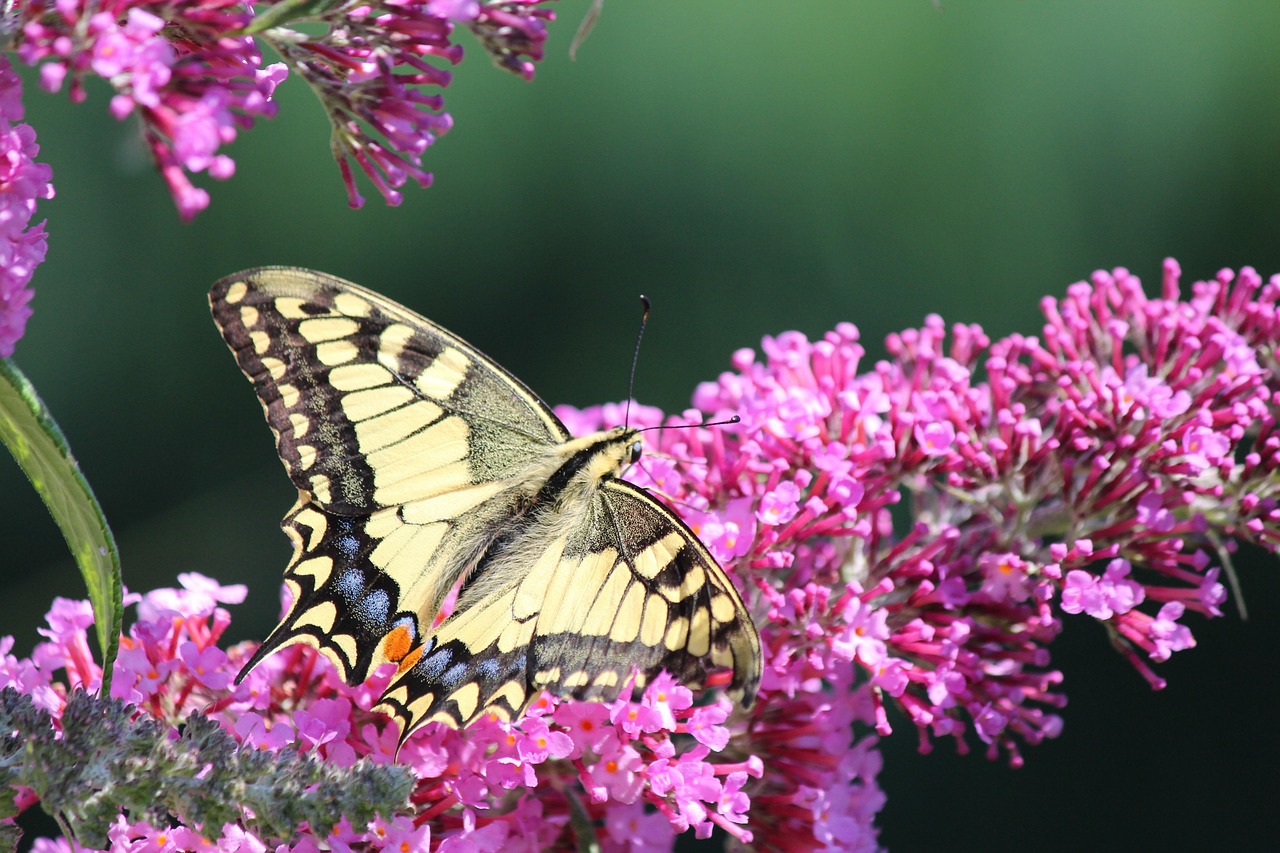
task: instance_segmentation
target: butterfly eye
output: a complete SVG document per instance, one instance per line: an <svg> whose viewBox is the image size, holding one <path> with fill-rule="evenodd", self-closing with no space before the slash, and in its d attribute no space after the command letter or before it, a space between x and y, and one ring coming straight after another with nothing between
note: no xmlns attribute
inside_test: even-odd
<svg viewBox="0 0 1280 853"><path fill-rule="evenodd" d="M641 458L642 452L642 443L639 441L634 441L629 450L628 464L634 464Z"/></svg>

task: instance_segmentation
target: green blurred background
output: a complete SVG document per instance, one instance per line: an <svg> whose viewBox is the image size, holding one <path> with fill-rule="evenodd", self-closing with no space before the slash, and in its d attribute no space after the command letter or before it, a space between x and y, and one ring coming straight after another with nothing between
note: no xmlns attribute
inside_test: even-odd
<svg viewBox="0 0 1280 853"><path fill-rule="evenodd" d="M552 401L583 405L623 396L640 292L656 304L637 380L638 397L672 410L685 404L694 385L726 368L731 351L788 328L817 336L840 320L857 322L874 360L886 333L920 323L926 312L982 325L993 335L1039 331L1038 300L1097 269L1125 265L1156 287L1162 258L1176 255L1189 279L1244 265L1280 272L1280 3L1260 2L804 2L611 2L574 63L566 48L590 0L563 0L535 83L493 69L473 42L446 97L457 126L427 154L437 184L389 210L372 191L364 211L348 210L320 112L299 80L282 87L280 117L245 134L230 150L239 168L195 222L182 225L136 139L135 125L110 120L103 86L82 106L27 86L28 113L59 193L38 214L48 217L50 256L36 276L35 314L15 356L56 415L115 528L130 589L148 590L190 570L251 586L251 602L236 609L231 639L261 637L273 625L287 544L275 525L293 500L257 404L209 320L204 294L213 280L252 264L312 265L376 288L461 333ZM985 849L1266 848L1280 787L1275 664L1280 593L1275 559L1251 555L1242 571L1251 620L1191 621L1201 645L1160 669L1172 686L1154 695L1090 625L1071 623L1057 653L1071 701L1062 738L1029 751L1023 770L955 754L949 743L922 757L907 724L885 745L883 840L892 850ZM9 608L0 626L25 654L52 594L83 597L83 587L52 522L7 455L0 463L0 533L9 555L1 583Z"/></svg>

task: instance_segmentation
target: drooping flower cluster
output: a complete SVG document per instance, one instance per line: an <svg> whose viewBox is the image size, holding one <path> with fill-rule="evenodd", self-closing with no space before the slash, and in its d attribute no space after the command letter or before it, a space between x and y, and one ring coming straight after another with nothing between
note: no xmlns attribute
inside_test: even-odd
<svg viewBox="0 0 1280 853"><path fill-rule="evenodd" d="M138 115L146 144L184 219L208 206L208 193L192 184L188 173L204 172L215 179L227 179L234 173L234 162L220 150L258 118L274 116L273 88L284 78L284 66L262 67L262 55L251 38L233 35L252 20L247 6L222 2L185 3L116 1L111 3L31 2L18 4L23 21L17 52L27 64L40 64L40 83L51 92L66 86L74 102L86 99L85 77L92 75L102 78L116 90L109 107L115 119Z"/></svg>
<svg viewBox="0 0 1280 853"><path fill-rule="evenodd" d="M630 407L631 425L687 427L646 431L647 453L627 476L671 503L736 579L760 627L765 669L758 698L749 710L704 703L664 676L639 695L600 705L540 698L520 722L482 720L462 734L433 723L408 740L398 756L418 777L409 809L363 826L314 827L282 849L531 850L571 848L593 833L604 851L671 850L676 831L724 829L733 848L780 850L876 850L878 738L891 732L886 707L894 703L918 729L922 749L941 735L1019 763L1023 747L1059 733L1062 676L1050 668L1049 646L1066 618L1095 619L1154 687L1163 686L1152 665L1193 644L1186 611L1217 616L1226 594L1219 580L1235 541L1280 548L1280 435L1276 435L1280 279L1227 271L1180 294L1178 267L1169 261L1160 297L1148 297L1128 271L1099 272L1045 305L1044 334L991 341L975 326L956 326L948 337L939 318L888 340L889 358L866 371L856 329L842 324L816 342L791 332L734 355L734 370L697 389L692 410L670 419L652 408ZM309 647L293 646L272 656L236 687L230 679L250 650L215 648L227 616L215 606L244 594L187 575L186 590L144 596L117 665L113 692L172 725L201 708L250 747L275 750L291 744L339 765L395 759L396 731L370 710L386 684L386 672L350 689ZM0 660L0 683L17 686L56 716L67 688L97 680L85 640L86 612L61 602L32 661ZM262 849L250 818L221 827L203 827L199 849ZM557 411L575 433L616 425L626 417L622 405ZM116 850L167 829L123 822L111 839ZM708 428L688 426L731 415L741 422Z"/></svg>
<svg viewBox="0 0 1280 853"><path fill-rule="evenodd" d="M23 117L20 80L4 57L0 55L0 358L11 356L32 312L29 304L32 297L30 282L35 269L45 259L46 239L43 222L30 226L38 199L52 199L51 168L33 161L39 150L33 128L20 122Z"/></svg>
<svg viewBox="0 0 1280 853"><path fill-rule="evenodd" d="M287 2L246 4L224 0L179 3L168 0L117 0L98 2L32 0L18 4L18 53L28 64L41 64L41 83L54 92L66 84L74 101L86 98L85 77L96 74L116 90L109 109L117 119L138 115L147 145L184 219L207 207L209 194L191 183L192 172L224 180L234 173L234 163L222 149L258 119L275 116L274 90L291 69L302 75L319 97L334 127L333 148L353 207L362 204L350 165L354 161L392 205L401 199L396 189L411 177L424 187L431 180L420 164L425 149L452 124L440 95L421 91L448 85L451 76L432 62L458 63L463 49L451 41L455 22L469 27L502 66L529 78L541 51L550 12L540 7L551 0L451 0L307 3ZM256 38L266 42L286 61L265 66Z"/></svg>

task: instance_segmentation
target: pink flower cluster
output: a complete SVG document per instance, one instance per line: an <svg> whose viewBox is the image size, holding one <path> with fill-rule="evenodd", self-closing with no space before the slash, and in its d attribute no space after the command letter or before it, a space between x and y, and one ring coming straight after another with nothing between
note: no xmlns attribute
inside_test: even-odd
<svg viewBox="0 0 1280 853"><path fill-rule="evenodd" d="M274 90L291 68L303 76L320 98L334 128L333 146L353 207L362 204L350 165L354 161L392 205L401 200L396 188L412 178L425 187L431 176L420 167L423 151L452 125L440 95L423 93L423 87L446 87L451 76L432 62L458 63L463 49L451 41L455 21L469 27L502 66L529 78L540 55L551 13L538 7L551 0L387 0L359 5L258 3L251 5L229 0L111 0L104 2L31 0L17 4L22 26L17 50L26 63L41 65L41 83L52 92L67 84L74 101L86 98L85 77L92 74L104 79L116 90L109 109L118 120L137 113L148 146L183 218L190 218L209 205L208 192L191 184L192 172L226 180L234 173L234 162L221 150L257 120L275 116ZM265 42L286 61L264 67L256 38ZM322 34L313 27L292 29L291 24L323 24Z"/></svg>
<svg viewBox="0 0 1280 853"><path fill-rule="evenodd" d="M432 177L420 167L423 151L452 126L452 118L443 111L443 96L423 94L420 87L446 87L452 76L427 60L435 58L456 65L462 58L462 46L450 42L455 21L469 28L500 66L531 80L546 37L546 22L554 17L549 10L538 8L551 0L430 0L426 3L390 0L355 8L334 23L327 37L307 41L271 40L272 45L317 91L334 127L333 145L352 207L362 207L364 200L357 190L350 164L357 164L391 206L402 201L398 189L409 177L425 188Z"/></svg>
<svg viewBox="0 0 1280 853"><path fill-rule="evenodd" d="M1148 299L1136 278L1121 268L1072 286L1064 300L1046 299L1043 337L1016 336L992 343L977 326L954 326L949 340L940 318L888 339L889 358L864 371L856 328L844 324L814 342L795 332L764 340L764 361L747 349L734 355L734 371L698 388L692 410L666 425L738 415L735 427L649 431L654 444L629 477L669 499L748 590L757 590L766 661L761 700L751 714L766 716L818 679L834 684L852 664L882 734L890 732L885 703L894 702L920 729L922 749L933 736L950 736L963 752L972 737L1019 764L1019 742L1034 743L1060 732L1061 674L1049 668L1048 644L1060 633L1062 614L1092 616L1154 687L1164 686L1149 665L1194 644L1185 612L1217 616L1226 593L1218 577L1232 541L1245 539L1276 550L1280 504L1275 478L1280 442L1275 427L1280 382L1272 354L1280 337L1276 306L1280 276L1265 284L1251 268L1194 285L1189 299L1181 297L1177 264L1167 261L1161 297ZM580 413L561 411L576 430L618 422L622 410L607 407ZM657 412L633 409L633 420L649 426L662 422Z"/></svg>
<svg viewBox="0 0 1280 853"><path fill-rule="evenodd" d="M234 162L219 150L234 140L239 129L251 127L256 118L274 116L273 88L285 77L284 65L262 68L262 56L251 38L233 35L252 19L246 5L218 0L200 3L114 1L102 3L67 0L51 3L38 1L18 4L23 21L18 53L29 65L44 62L39 73L43 86L53 92L68 84L72 100L81 101L87 96L83 78L92 73L108 82L116 91L109 108L118 120L136 113L141 120L144 138L183 218L190 218L208 205L208 193L192 185L188 173L205 172L216 179L227 179L234 173Z"/></svg>
<svg viewBox="0 0 1280 853"><path fill-rule="evenodd" d="M21 82L5 58L0 55L0 357L11 357L32 312L29 304L33 294L29 286L36 267L44 260L46 252L46 236L43 222L30 226L38 199L52 199L51 168L33 161L39 150L34 131L28 124L17 124L23 117Z"/></svg>
<svg viewBox="0 0 1280 853"><path fill-rule="evenodd" d="M108 832L113 853L158 849L204 851L299 851L340 850L541 851L571 839L569 796L577 797L590 820L603 824L602 848L611 851L670 849L676 833L690 828L705 838L717 825L748 842L746 784L763 773L758 757L717 758L730 740L728 700L695 707L691 692L663 675L634 700L628 696L610 704L562 703L544 695L517 725L484 718L463 733L437 725L407 742L397 758L419 777L411 811L355 828L335 814L335 826L317 827L295 839L260 839L239 824L216 827L155 826L122 818ZM137 619L122 640L111 695L136 705L140 712L177 727L194 710L209 715L245 746L275 751L289 745L342 767L362 758L385 764L396 760L398 732L389 719L371 711L391 675L386 672L353 689L339 679L328 661L306 646L293 646L265 661L237 687L232 681L252 649L242 645L225 652L215 645L230 621L222 605L243 600L244 586L222 587L201 575L180 575L183 588L126 596L126 603L137 604ZM70 689L100 689L101 670L91 657L87 631L94 620L87 602L57 599L30 660L12 656L12 637L0 641L0 687L12 686L33 697L36 705L60 720ZM70 851L65 841L43 841L35 849ZM834 714L847 731L849 710ZM34 804L29 792L19 806Z"/></svg>

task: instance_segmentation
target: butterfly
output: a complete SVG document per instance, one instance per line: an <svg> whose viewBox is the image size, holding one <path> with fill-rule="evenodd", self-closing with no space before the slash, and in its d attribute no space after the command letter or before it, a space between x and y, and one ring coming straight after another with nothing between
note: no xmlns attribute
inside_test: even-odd
<svg viewBox="0 0 1280 853"><path fill-rule="evenodd" d="M293 267L265 267L223 278L209 292L213 318L258 397L298 499L281 524L294 549L283 578L293 600L281 622L242 669L238 680L273 651L298 642L310 645L332 660L348 684L358 684L385 663L396 667L377 708L398 723L401 744L420 726L435 720L460 729L484 715L516 720L541 691L576 699L612 701L628 683L640 688L664 669L689 686L703 685L711 668L732 670L727 692L749 706L761 673L759 635L732 581L682 520L644 489L620 477L642 455L639 430L625 426L574 438L549 407L519 380L462 339L373 291L323 273ZM441 621L441 610L455 593L456 605Z"/></svg>

